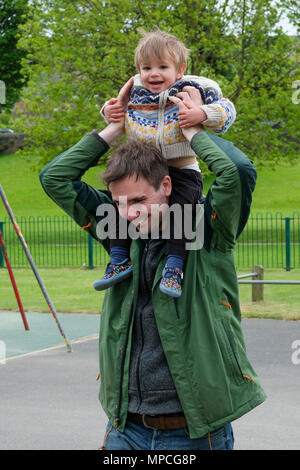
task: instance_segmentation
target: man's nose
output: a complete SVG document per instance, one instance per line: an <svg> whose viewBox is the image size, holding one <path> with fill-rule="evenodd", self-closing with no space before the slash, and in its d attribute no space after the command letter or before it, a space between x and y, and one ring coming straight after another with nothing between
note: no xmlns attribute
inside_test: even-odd
<svg viewBox="0 0 300 470"><path fill-rule="evenodd" d="M137 218L140 214L140 209L139 211L138 207L134 207L137 205L132 205L127 208L127 214L123 216L125 217L126 215L127 220L130 222Z"/></svg>

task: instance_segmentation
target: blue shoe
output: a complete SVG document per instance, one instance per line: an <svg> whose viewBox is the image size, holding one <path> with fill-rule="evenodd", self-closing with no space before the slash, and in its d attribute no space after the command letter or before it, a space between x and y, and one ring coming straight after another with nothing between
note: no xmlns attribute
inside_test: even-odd
<svg viewBox="0 0 300 470"><path fill-rule="evenodd" d="M178 268L165 267L162 273L162 279L160 283L160 290L167 295L177 298L181 296L182 291L181 287L183 276L183 272Z"/></svg>
<svg viewBox="0 0 300 470"><path fill-rule="evenodd" d="M107 265L105 273L103 277L95 282L93 286L95 290L100 291L104 290L121 281L129 277L132 273L133 267L132 269L132 264L130 260L126 259L119 264L114 264L110 263Z"/></svg>

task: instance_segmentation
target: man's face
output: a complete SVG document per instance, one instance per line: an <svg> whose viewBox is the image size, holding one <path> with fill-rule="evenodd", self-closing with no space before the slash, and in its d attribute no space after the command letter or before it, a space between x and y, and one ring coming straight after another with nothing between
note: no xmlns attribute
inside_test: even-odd
<svg viewBox="0 0 300 470"><path fill-rule="evenodd" d="M137 179L135 174L109 184L112 197L118 208L121 217L125 218L135 226L140 233L145 234L150 233L151 229L156 228L161 225L162 213L168 206L168 199L171 193L171 178L167 175L164 177L157 191L145 178L141 176Z"/></svg>
<svg viewBox="0 0 300 470"><path fill-rule="evenodd" d="M139 68L141 80L145 88L149 90L150 92L155 94L160 93L166 90L177 81L181 78L184 72L185 66L182 67L181 70L177 70L175 65L173 61L167 56L162 59L157 58L154 56L146 62L140 64Z"/></svg>

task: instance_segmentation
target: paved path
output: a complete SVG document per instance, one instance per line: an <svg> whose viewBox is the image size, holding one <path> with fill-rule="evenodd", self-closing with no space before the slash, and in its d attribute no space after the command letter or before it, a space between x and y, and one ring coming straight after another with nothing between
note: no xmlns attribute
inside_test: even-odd
<svg viewBox="0 0 300 470"><path fill-rule="evenodd" d="M72 343L73 353L68 353L60 337L54 320L38 314L27 315L31 331L26 333L20 319L15 318L14 334L11 334L11 327L7 327L4 334L4 313L0 313L0 340L7 343L7 358L5 364L0 362L0 449L96 449L101 445L106 424L106 417L98 402L98 342L97 335L99 324L99 316L63 314L63 325L67 337ZM236 449L300 449L300 364L293 363L292 358L300 360L300 322L287 322L274 320L244 319L243 324L249 356L256 370L259 374L268 397L265 403L233 423ZM47 345L40 343L41 326L38 322L43 321L43 338L47 337ZM291 345L298 340L299 355ZM51 349L36 352L47 347ZM86 339L73 339L83 337Z"/></svg>

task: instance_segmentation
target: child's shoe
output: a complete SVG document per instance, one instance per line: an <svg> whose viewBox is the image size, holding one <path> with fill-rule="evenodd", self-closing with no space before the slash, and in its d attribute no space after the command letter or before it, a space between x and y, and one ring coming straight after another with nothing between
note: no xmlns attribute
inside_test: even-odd
<svg viewBox="0 0 300 470"><path fill-rule="evenodd" d="M105 273L103 277L95 282L93 286L95 290L100 291L106 289L119 282L129 277L132 273L132 264L130 260L126 259L121 262L122 263L116 264L108 263Z"/></svg>
<svg viewBox="0 0 300 470"><path fill-rule="evenodd" d="M160 283L160 290L164 293L170 296L175 297L180 297L182 292L181 287L183 277L183 273L180 268L164 267L162 274L162 279Z"/></svg>

